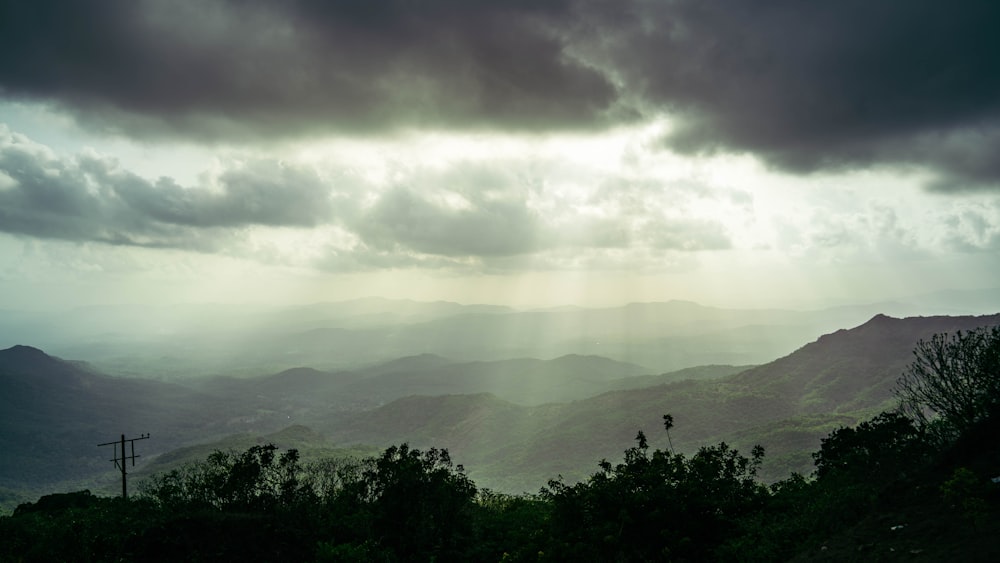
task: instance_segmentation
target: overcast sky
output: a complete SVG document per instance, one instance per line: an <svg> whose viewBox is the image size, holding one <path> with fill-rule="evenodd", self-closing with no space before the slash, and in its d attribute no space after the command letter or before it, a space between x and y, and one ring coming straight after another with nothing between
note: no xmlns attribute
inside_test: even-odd
<svg viewBox="0 0 1000 563"><path fill-rule="evenodd" d="M991 0L948 3L937 1L474 0L98 1L2 0L0 4L0 307L29 309L96 303L236 301L266 303L305 303L373 295L523 305L606 305L637 301L689 299L712 305L793 306L891 298L947 288L1000 287L1000 32L1000 3Z"/></svg>

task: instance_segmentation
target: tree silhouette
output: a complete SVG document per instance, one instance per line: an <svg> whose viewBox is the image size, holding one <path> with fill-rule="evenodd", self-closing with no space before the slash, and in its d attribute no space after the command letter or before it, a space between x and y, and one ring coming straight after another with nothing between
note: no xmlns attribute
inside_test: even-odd
<svg viewBox="0 0 1000 563"><path fill-rule="evenodd" d="M542 495L552 503L553 552L558 560L706 560L733 529L740 518L760 507L767 497L767 489L756 481L756 472L764 456L763 448L755 446L749 459L724 443L702 448L691 457L657 449L650 453L645 433L638 431L636 445L624 452L624 462L616 465L604 460L599 464L600 470L585 481L572 486L552 480ZM667 431L671 427L672 419L668 414L664 419Z"/></svg>
<svg viewBox="0 0 1000 563"><path fill-rule="evenodd" d="M257 511L291 507L308 498L312 493L310 487L301 480L302 471L297 450L292 449L276 456L277 447L272 444L254 446L243 452L214 451L205 462L193 464L158 475L143 483L141 491L162 504L173 506L187 505L209 507L230 511Z"/></svg>
<svg viewBox="0 0 1000 563"><path fill-rule="evenodd" d="M937 334L927 341L921 340L914 351L915 358L898 381L897 392L905 412L924 427L937 417L937 425L951 438L987 418L1000 407L1000 326L963 332L959 331L951 335Z"/></svg>

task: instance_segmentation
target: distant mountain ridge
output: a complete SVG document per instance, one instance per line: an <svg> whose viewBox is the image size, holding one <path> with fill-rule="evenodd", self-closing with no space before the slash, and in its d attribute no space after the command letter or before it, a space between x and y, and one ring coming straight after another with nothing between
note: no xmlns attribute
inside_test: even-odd
<svg viewBox="0 0 1000 563"><path fill-rule="evenodd" d="M532 378L542 379L551 374L545 389L563 398L579 395L587 389L604 390L606 383L646 371L641 367L600 358L573 356L544 361L530 359L464 364L427 354L399 359L350 372L328 372L307 368L293 368L271 376L256 378L215 378L193 385L182 385L146 379L107 376L80 362L66 361L29 346L18 345L0 352L0 449L6 453L0 460L0 487L25 483L40 484L68 479L83 479L114 470L95 445L125 434L153 433L153 439L143 443L144 455L148 457L180 447L245 432L266 434L295 423L319 424L344 411L358 411L417 392L426 394L451 387L453 392L481 391L485 387L501 387L512 393L528 393L521 387ZM591 377L590 383L577 375Z"/></svg>
<svg viewBox="0 0 1000 563"><path fill-rule="evenodd" d="M52 312L0 311L0 347L27 342L56 355L84 360L113 375L167 379L209 375L266 375L297 366L309 366L323 371L352 370L401 357L430 353L461 362L502 360L513 358L552 358L570 354L594 355L650 367L655 374L708 364L746 365L763 363L787 354L807 341L840 328L859 325L878 312L900 316L969 309L990 312L1000 310L1000 292L978 291L928 295L913 303L903 301L832 307L818 310L738 309L705 306L688 301L647 302L597 308L567 307L521 310L500 306L374 298L296 306L246 306L222 304L196 304L161 306L99 306Z"/></svg>
<svg viewBox="0 0 1000 563"><path fill-rule="evenodd" d="M271 409L278 402L292 408L310 408L322 405L325 409L335 411L369 408L411 395L430 395L492 393L508 401L528 405L581 399L610 389L631 377L649 373L648 368L595 356L568 355L549 360L526 358L481 362L459 362L430 354L422 354L398 359L355 370L326 372L307 368L295 368L269 376L249 378L216 378L192 385L208 392L240 397L248 401L258 398L271 402Z"/></svg>
<svg viewBox="0 0 1000 563"><path fill-rule="evenodd" d="M35 484L114 473L95 445L124 433L152 432L154 438L143 445L146 456L239 433L264 435L295 424L308 426L341 445L358 443L380 446L406 441L418 447L447 447L482 485L513 491L537 489L545 480L561 474L572 480L591 472L600 458L616 459L641 428L655 445L665 445L660 416L674 414L673 445L687 451L723 439L745 449L760 441L768 450L766 475L781 477L791 469L808 470L819 439L838 425L851 423L891 404L894 382L911 359L915 343L936 333L1000 324L1000 315L894 318L878 314L858 327L829 333L772 362L747 369L717 366L655 376L638 366L595 356L570 355L548 360L532 359L462 362L431 354L411 356L346 372L296 368L261 378L216 378L191 386L104 375L83 363L61 360L24 345L0 351L0 449L0 487L28 481ZM558 403L547 400L558 393Z"/></svg>

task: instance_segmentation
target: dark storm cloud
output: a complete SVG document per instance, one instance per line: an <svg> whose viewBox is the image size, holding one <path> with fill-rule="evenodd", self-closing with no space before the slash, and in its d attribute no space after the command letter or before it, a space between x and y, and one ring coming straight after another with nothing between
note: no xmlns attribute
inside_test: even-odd
<svg viewBox="0 0 1000 563"><path fill-rule="evenodd" d="M963 190L996 187L1000 182L1000 78L999 2L985 0L948 3L935 0L909 0L816 2L717 0L574 0L532 1L450 0L359 2L352 0L294 0L279 2L110 0L101 2L36 0L0 3L0 93L9 99L47 100L95 128L137 135L176 135L241 140L333 131L381 131L398 127L486 127L521 130L598 126L641 114L671 113L678 126L666 143L674 149L693 152L747 151L793 173L913 162L937 170L934 190Z"/></svg>
<svg viewBox="0 0 1000 563"><path fill-rule="evenodd" d="M184 189L168 177L152 182L121 169L113 161L95 156L81 156L75 159L59 159L42 147L11 135L0 136L0 231L46 238L96 241L115 244L212 250L228 230L254 225L302 227L328 222L332 215L331 199L315 174L276 163L252 163L231 169L221 175L214 189Z"/></svg>
<svg viewBox="0 0 1000 563"><path fill-rule="evenodd" d="M691 152L722 150L748 151L783 169L800 172L887 163L928 165L937 169L943 178L933 186L939 189L970 189L1000 185L1000 169L994 156L1000 151L1000 37L995 28L1000 18L1000 3L990 0L949 3L932 0L805 2L774 0L756 2L682 0L671 2L632 2L634 10L614 20L606 40L585 51L607 68L614 68L640 103L651 109L667 109L679 119L679 127L668 140L670 147Z"/></svg>
<svg viewBox="0 0 1000 563"><path fill-rule="evenodd" d="M601 74L571 57L557 25L571 7L565 2L507 2L432 0L416 4L402 1L358 2L352 0L268 2L207 1L165 2L150 1L64 2L4 2L0 12L0 84L7 97L49 99L94 126L137 134L182 134L209 137L244 136L256 133L289 134L333 130L373 130L411 126L501 126L524 129L592 125L615 100L615 90Z"/></svg>

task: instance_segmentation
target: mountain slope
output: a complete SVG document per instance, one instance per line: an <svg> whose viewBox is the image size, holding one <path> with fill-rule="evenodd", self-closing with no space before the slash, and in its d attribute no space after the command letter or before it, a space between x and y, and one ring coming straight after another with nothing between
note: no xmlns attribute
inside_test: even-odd
<svg viewBox="0 0 1000 563"><path fill-rule="evenodd" d="M113 378L99 373L80 363L61 360L26 345L0 351L0 452L0 486L36 485L69 479L84 478L115 469L109 461L112 451L100 451L95 445L113 440L124 433L130 436L149 432L153 438L142 443L143 456L169 450L194 440L232 433L242 425L230 423L242 411L218 397L196 392L182 386L144 379Z"/></svg>
<svg viewBox="0 0 1000 563"><path fill-rule="evenodd" d="M764 392L798 399L797 410L803 414L838 412L881 407L890 398L897 379L913 358L912 352L918 340L929 339L933 334L972 330L977 327L1000 325L1000 315L950 317L946 316L898 318L877 315L863 325L850 330L841 330L823 336L788 356L739 374L733 379L733 383Z"/></svg>
<svg viewBox="0 0 1000 563"><path fill-rule="evenodd" d="M820 439L836 426L851 424L892 404L892 386L911 358L915 343L936 333L1000 324L1000 315L980 317L939 317L896 319L879 315L859 327L829 334L783 358L723 379L672 383L649 388L615 391L572 403L515 409L495 398L449 396L401 400L352 417L328 420L323 429L338 441L360 440L378 445L411 440L415 445L447 447L485 485L511 490L533 490L558 473L574 480L591 472L600 458L617 459L639 431L644 429L652 444L667 447L661 416L666 413L674 415L675 427L671 432L672 444L680 451L693 451L699 446L726 440L746 450L758 441L770 451L764 476L781 477L791 470L808 472L812 467L808 453L818 448ZM475 419L490 424L469 424L469 409L461 405L466 400L475 405Z"/></svg>

